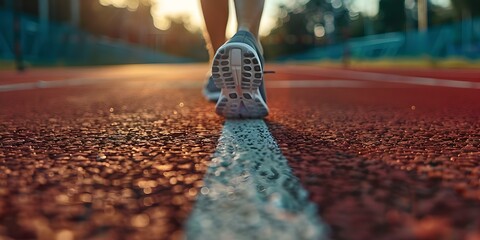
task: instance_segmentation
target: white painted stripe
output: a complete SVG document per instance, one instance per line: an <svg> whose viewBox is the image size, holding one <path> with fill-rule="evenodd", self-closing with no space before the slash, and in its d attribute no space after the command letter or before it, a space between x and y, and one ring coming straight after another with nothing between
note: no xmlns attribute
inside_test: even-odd
<svg viewBox="0 0 480 240"><path fill-rule="evenodd" d="M18 91L23 90L35 89L36 87L36 83L20 83L16 84L12 84L4 85L0 85L0 92Z"/></svg>
<svg viewBox="0 0 480 240"><path fill-rule="evenodd" d="M89 85L101 83L109 80L111 81L119 79L115 78L71 78L73 79L54 80L44 81L42 80L34 82L13 84L0 85L0 92L5 92L25 90L40 89L56 88L63 87L68 87L85 85Z"/></svg>
<svg viewBox="0 0 480 240"><path fill-rule="evenodd" d="M20 83L16 84L0 85L0 92L5 92L26 90L56 88L100 84L110 83L116 81L121 81L122 79L115 78L111 79L79 78L80 79L70 79L50 81L40 81L29 83ZM266 82L268 88L303 88L307 87L322 88L364 88L369 86L364 81L344 80L274 80ZM176 82L168 81L125 81L121 83L129 87L142 87L166 89L174 89L197 88L203 86L203 83L196 81L174 81Z"/></svg>
<svg viewBox="0 0 480 240"><path fill-rule="evenodd" d="M404 83L402 84L444 87L472 89L480 89L480 82L476 82L449 80L426 78L409 77L394 75L382 74L378 76L374 74L375 75L355 74L355 80L350 80L346 79L342 80L334 79L310 80L278 80L266 81L267 88L360 88L385 88L385 86L376 86L371 84L371 82ZM198 81L147 81L137 80L143 77L124 77L122 78L77 78L61 80L47 81L40 81L29 83L24 83L0 85L0 92L6 92L26 90L70 87L110 83L119 83L121 80L123 86L132 87L142 87L166 89L183 89L198 88L204 85ZM309 75L325 77L322 74L308 73Z"/></svg>
<svg viewBox="0 0 480 240"><path fill-rule="evenodd" d="M455 88L459 88L480 89L480 83L478 82L462 81L445 79L441 79L421 77L404 76L398 75L378 73L348 71L348 74L354 74L350 76L355 76L355 79L361 80L382 82L401 83L416 85L432 86L445 87Z"/></svg>
<svg viewBox="0 0 480 240"><path fill-rule="evenodd" d="M196 204L186 225L186 239L326 239L328 229L317 216L316 206L308 200L308 194L301 186L289 167L286 159L281 152L263 120L226 120L214 157L204 178L204 186L199 194Z"/></svg>
<svg viewBox="0 0 480 240"><path fill-rule="evenodd" d="M327 69L322 72L321 69L312 69L311 67L293 66L287 66L281 71L284 73L295 74L300 72L304 74L321 77L327 77L344 78L354 80L373 81L380 82L399 83L415 85L434 86L442 87L459 88L480 89L480 82L463 81L447 79L442 79L423 77L407 76L392 74L378 73L358 71L342 69Z"/></svg>
<svg viewBox="0 0 480 240"><path fill-rule="evenodd" d="M171 89L196 88L200 87L202 83L195 81L154 81L137 81L137 79L143 79L145 76L141 76L137 77L99 78L76 78L60 80L40 81L33 82L29 83L24 83L10 84L0 85L0 92L6 92L26 90L39 89L59 88L66 87L72 87L79 86L100 84L111 83L118 83L122 81L122 84L127 84L127 86L138 87L149 87L167 89Z"/></svg>
<svg viewBox="0 0 480 240"><path fill-rule="evenodd" d="M365 81L343 80L277 80L273 81L267 81L265 85L269 88L363 88L368 87L369 84L366 84Z"/></svg>

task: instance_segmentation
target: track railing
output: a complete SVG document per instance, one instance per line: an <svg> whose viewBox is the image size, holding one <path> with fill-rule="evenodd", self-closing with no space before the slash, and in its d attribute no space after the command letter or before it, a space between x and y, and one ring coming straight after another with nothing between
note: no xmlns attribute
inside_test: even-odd
<svg viewBox="0 0 480 240"><path fill-rule="evenodd" d="M348 57L359 59L394 58L410 57L429 56L433 58L437 58L460 57L472 59L480 59L480 19L474 19L449 25L433 27L424 32L412 31L391 33L372 35L364 37L351 39L345 42L326 46L322 46L316 47L306 52L280 58L280 60L307 60L330 59L341 59Z"/></svg>

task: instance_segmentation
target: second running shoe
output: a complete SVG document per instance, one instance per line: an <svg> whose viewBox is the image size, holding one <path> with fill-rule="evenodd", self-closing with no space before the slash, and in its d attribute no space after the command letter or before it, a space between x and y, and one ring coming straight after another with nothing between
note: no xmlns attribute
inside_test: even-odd
<svg viewBox="0 0 480 240"><path fill-rule="evenodd" d="M215 85L222 90L216 106L216 113L227 118L262 118L268 115L269 110L266 103L266 99L263 74L263 68L264 60L259 48L256 38L249 31L238 31L232 38L219 48L215 55L212 67L212 75Z"/></svg>

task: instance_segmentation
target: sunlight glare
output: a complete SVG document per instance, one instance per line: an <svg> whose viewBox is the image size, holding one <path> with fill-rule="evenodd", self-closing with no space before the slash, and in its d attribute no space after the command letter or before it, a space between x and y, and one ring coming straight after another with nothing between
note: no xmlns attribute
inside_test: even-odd
<svg viewBox="0 0 480 240"><path fill-rule="evenodd" d="M203 19L201 15L200 5L198 0L177 0L174 2L170 0L152 0L153 7L151 12L154 19L154 23L156 27L162 30L165 30L169 28L171 24L171 19L180 18L184 20L186 25L187 29L192 30L199 30L203 23Z"/></svg>
<svg viewBox="0 0 480 240"><path fill-rule="evenodd" d="M171 19L181 18L184 21L188 30L195 31L202 29L204 23L200 5L200 0L149 0L152 4L151 14L154 20L155 27L162 30L167 30L171 25ZM265 9L260 28L260 35L266 36L275 25L278 17L278 4L292 5L290 0L271 0L265 2ZM132 11L138 8L139 0L99 0L100 4L104 6L112 5L121 8L127 8ZM236 31L237 26L233 0L230 0L230 15L227 27L227 37L231 37Z"/></svg>
<svg viewBox="0 0 480 240"><path fill-rule="evenodd" d="M121 8L126 8L130 11L135 11L139 6L139 1L133 0L99 0L100 4L104 6L113 5L114 7Z"/></svg>

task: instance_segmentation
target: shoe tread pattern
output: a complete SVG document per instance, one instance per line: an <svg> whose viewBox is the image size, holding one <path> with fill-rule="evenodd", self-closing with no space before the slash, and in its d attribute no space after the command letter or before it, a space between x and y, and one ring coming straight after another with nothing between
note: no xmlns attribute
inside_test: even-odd
<svg viewBox="0 0 480 240"><path fill-rule="evenodd" d="M221 94L216 106L216 113L227 118L262 118L268 115L268 108L259 91L259 88L263 80L263 70L258 57L246 44L237 43L235 44L227 44L220 48L215 57L212 68L212 76L217 87L221 89ZM242 63L239 68L232 65L233 57L239 58L240 56L241 60L234 60ZM238 56L232 56L232 53L242 53Z"/></svg>

